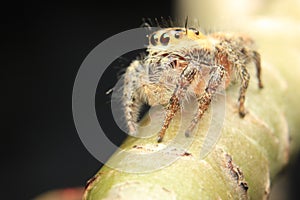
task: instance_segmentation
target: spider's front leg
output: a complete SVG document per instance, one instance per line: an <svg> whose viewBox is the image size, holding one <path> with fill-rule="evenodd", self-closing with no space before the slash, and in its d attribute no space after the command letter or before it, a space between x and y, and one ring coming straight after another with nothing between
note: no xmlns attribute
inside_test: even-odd
<svg viewBox="0 0 300 200"><path fill-rule="evenodd" d="M212 68L210 72L210 78L203 94L198 98L198 102L199 106L197 112L194 117L185 133L186 136L189 137L200 120L205 112L208 108L211 102L212 98L215 94L217 90L222 83L225 77L226 72L224 67L220 65L217 65Z"/></svg>
<svg viewBox="0 0 300 200"><path fill-rule="evenodd" d="M137 133L137 122L139 115L139 111L141 107L146 101L146 95L141 94L142 85L143 81L147 75L147 71L146 70L142 64L141 61L136 60L131 63L129 67L128 67L124 76L124 81L123 96L122 101L123 99L124 112L127 123L128 130L130 135L136 135Z"/></svg>
<svg viewBox="0 0 300 200"><path fill-rule="evenodd" d="M188 87L192 82L198 70L194 67L196 66L188 65L182 72L179 78L179 80L173 93L169 101L165 118L164 123L158 135L158 142L162 141L165 134L167 128L168 128L171 121L180 107L180 101L185 94Z"/></svg>

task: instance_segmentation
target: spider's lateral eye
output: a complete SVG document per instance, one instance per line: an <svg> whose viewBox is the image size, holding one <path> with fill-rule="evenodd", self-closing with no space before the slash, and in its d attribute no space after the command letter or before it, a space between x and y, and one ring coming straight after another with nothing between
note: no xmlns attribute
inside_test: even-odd
<svg viewBox="0 0 300 200"><path fill-rule="evenodd" d="M160 40L161 44L166 45L169 43L170 37L167 33L165 33L161 35Z"/></svg>
<svg viewBox="0 0 300 200"><path fill-rule="evenodd" d="M158 41L158 39L157 34L153 34L150 39L150 42L153 46L157 45Z"/></svg>
<svg viewBox="0 0 300 200"><path fill-rule="evenodd" d="M175 38L178 39L180 38L180 33L178 32L177 31L174 35Z"/></svg>
<svg viewBox="0 0 300 200"><path fill-rule="evenodd" d="M196 35L199 35L200 32L195 28L192 28L192 27L188 29L193 30Z"/></svg>
<svg viewBox="0 0 300 200"><path fill-rule="evenodd" d="M178 39L181 37L181 32L183 32L183 30L181 29L175 29L175 33L174 36L177 40Z"/></svg>

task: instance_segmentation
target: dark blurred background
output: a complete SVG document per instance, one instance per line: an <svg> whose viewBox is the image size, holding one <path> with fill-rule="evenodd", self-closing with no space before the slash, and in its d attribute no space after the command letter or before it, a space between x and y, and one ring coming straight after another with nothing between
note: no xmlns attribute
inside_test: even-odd
<svg viewBox="0 0 300 200"><path fill-rule="evenodd" d="M2 40L2 54L4 62L2 66L2 84L4 95L2 95L4 112L1 112L6 119L1 134L1 152L2 156L1 169L1 181L5 190L1 195L1 199L31 199L39 194L53 189L69 187L84 186L87 180L95 174L102 165L85 149L78 136L73 122L72 111L72 90L77 71L85 58L92 49L108 37L126 30L139 27L142 23L142 17L159 18L163 16L171 16L172 5L170 0L158 1L109 1L85 2L77 3L73 2L69 4L39 1L28 1L22 4L18 3L3 6L1 10L1 32L5 34ZM117 74L111 74L110 82L105 81L104 86L109 88L117 78ZM120 67L112 67L116 72L128 64L130 60L115 62L120 63ZM125 136L116 135L111 137L114 143L119 144ZM109 107L108 99L104 101L103 107ZM101 107L101 103L97 105Z"/></svg>
<svg viewBox="0 0 300 200"><path fill-rule="evenodd" d="M31 199L41 193L54 189L70 187L84 186L87 180L99 170L102 164L98 161L85 149L78 136L73 122L72 111L72 90L77 71L84 59L93 48L107 38L123 31L140 26L144 17L157 18L172 16L173 5L171 0L154 0L137 2L123 1L87 2L65 4L52 2L48 3L28 1L22 4L18 3L7 6L2 6L1 16L2 44L2 82L3 115L5 119L1 133L1 180L4 190L0 199ZM104 88L100 88L97 98L99 100L97 104L103 115L109 115L109 97L104 95L105 90L113 86L117 78L117 73L130 63L130 59L124 58L114 63L110 71L104 75L108 77L103 83ZM120 144L126 135L118 134L109 136L115 144ZM294 177L294 181L290 188L295 191L299 184L299 174L290 173L290 177ZM300 167L297 163L290 168L296 171Z"/></svg>

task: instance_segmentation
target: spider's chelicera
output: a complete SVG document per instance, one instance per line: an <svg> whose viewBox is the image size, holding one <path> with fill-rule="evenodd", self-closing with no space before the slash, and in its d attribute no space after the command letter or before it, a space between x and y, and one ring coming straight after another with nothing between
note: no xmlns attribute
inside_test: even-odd
<svg viewBox="0 0 300 200"><path fill-rule="evenodd" d="M137 122L142 105L146 103L151 106L162 105L166 108L166 113L163 125L158 135L158 142L161 142L172 119L180 108L183 99L190 95L196 96L198 103L198 108L185 133L186 136L189 136L209 106L220 85L224 82L226 88L237 74L241 82L240 91L238 100L239 104L239 116L244 117L246 113L244 105L246 92L250 77L246 67L248 63L254 62L257 72L258 84L259 88L263 87L260 76L261 72L260 54L254 48L254 43L252 39L245 35L241 34L225 33L219 32L205 35L193 28L184 28L177 27L162 29L153 33L149 37L149 45L147 49L148 55L142 59L133 61L127 69L124 78L123 101L125 116L130 134L135 135L137 130Z"/></svg>

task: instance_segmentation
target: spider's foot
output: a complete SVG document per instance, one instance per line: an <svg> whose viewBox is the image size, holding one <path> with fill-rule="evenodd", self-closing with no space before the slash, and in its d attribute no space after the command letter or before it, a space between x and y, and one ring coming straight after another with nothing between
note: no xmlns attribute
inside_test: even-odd
<svg viewBox="0 0 300 200"><path fill-rule="evenodd" d="M163 139L165 134L165 130L163 129L159 132L157 142L160 143L161 143Z"/></svg>
<svg viewBox="0 0 300 200"><path fill-rule="evenodd" d="M245 110L240 111L242 110L239 111L239 116L242 118L244 118L247 113Z"/></svg>
<svg viewBox="0 0 300 200"><path fill-rule="evenodd" d="M160 143L162 142L163 138L163 137L158 136L157 142Z"/></svg>
<svg viewBox="0 0 300 200"><path fill-rule="evenodd" d="M190 137L192 134L196 126L196 123L192 123L188 128L187 130L186 128L185 135L186 137Z"/></svg>
<svg viewBox="0 0 300 200"><path fill-rule="evenodd" d="M135 124L131 123L129 123L128 126L128 132L129 130L128 135L132 136L136 136L137 134L137 129Z"/></svg>
<svg viewBox="0 0 300 200"><path fill-rule="evenodd" d="M188 137L192 136L191 135L191 132L188 128L185 132L185 136Z"/></svg>

